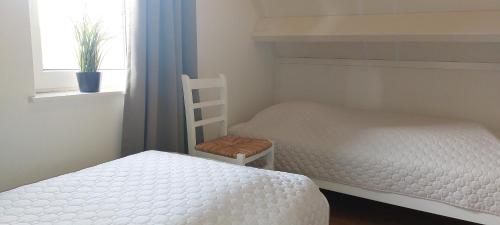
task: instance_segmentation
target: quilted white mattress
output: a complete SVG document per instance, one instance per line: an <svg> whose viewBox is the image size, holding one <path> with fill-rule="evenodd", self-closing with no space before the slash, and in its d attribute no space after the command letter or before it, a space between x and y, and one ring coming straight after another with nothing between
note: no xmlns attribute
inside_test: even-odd
<svg viewBox="0 0 500 225"><path fill-rule="evenodd" d="M354 186L371 190L394 193L437 201L472 210L500 215L500 143L489 131L477 124L427 117L359 111L310 103L284 103L269 108L256 115L250 122L234 126L230 132L237 135L273 139L276 143L276 166L279 170L303 174L317 179Z"/></svg>
<svg viewBox="0 0 500 225"><path fill-rule="evenodd" d="M326 200L312 181L303 176L237 166L184 156L153 151L148 151L77 172L22 187L0 194L0 224L126 224L213 225L328 225L329 212Z"/></svg>

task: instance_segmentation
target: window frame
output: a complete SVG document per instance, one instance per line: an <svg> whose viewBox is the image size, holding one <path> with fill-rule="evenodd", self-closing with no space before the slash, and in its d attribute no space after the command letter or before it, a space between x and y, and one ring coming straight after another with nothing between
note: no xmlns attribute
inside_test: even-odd
<svg viewBox="0 0 500 225"><path fill-rule="evenodd" d="M38 93L65 92L78 91L79 89L75 73L79 71L77 70L54 69L46 70L43 67L43 60L40 23L38 4L38 0L30 0L30 25L32 52L34 75L34 86L35 94ZM107 84L112 82L106 82L106 73L103 73L103 81L101 81L101 89L106 89L110 91L124 91L124 85ZM120 80L124 84L127 77L127 69L101 69L98 71L105 72L107 71L115 75L121 76ZM124 33L125 47L125 59L128 54L128 47L126 43L128 42L127 17L127 13L124 13L125 19L124 17L125 29ZM126 7L126 1L124 0L124 11ZM126 61L124 65L128 65Z"/></svg>

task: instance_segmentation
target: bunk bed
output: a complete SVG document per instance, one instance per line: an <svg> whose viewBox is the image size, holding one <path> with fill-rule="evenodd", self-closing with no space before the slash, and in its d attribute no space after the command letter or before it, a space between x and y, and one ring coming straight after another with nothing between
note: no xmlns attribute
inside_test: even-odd
<svg viewBox="0 0 500 225"><path fill-rule="evenodd" d="M18 188L0 194L0 224L123 224L216 225L245 224L278 225L282 224L297 225L328 225L329 211L328 203L315 184L309 179L303 176L285 173L238 166L181 155L154 151L149 151L120 159L87 169Z"/></svg>
<svg viewBox="0 0 500 225"><path fill-rule="evenodd" d="M259 113L251 121L234 126L229 130L232 135L272 139L275 143L275 165L278 170L306 175L313 179L321 188L373 200L463 220L484 224L500 224L500 143L489 131L478 124L448 119L422 116L357 110L304 102L290 102L273 106Z"/></svg>

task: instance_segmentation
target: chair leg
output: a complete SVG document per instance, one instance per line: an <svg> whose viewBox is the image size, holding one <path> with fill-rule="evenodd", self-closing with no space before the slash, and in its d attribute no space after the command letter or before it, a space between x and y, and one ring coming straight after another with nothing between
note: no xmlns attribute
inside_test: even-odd
<svg viewBox="0 0 500 225"><path fill-rule="evenodd" d="M265 169L272 170L274 170L274 145L272 150L271 148L271 151L267 154L266 159L266 164Z"/></svg>
<svg viewBox="0 0 500 225"><path fill-rule="evenodd" d="M246 156L243 154L237 154L237 164L243 166L245 166L245 162Z"/></svg>

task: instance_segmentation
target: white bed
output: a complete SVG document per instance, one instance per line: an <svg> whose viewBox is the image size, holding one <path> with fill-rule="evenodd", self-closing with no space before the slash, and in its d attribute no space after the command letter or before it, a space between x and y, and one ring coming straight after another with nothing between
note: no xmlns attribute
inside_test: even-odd
<svg viewBox="0 0 500 225"><path fill-rule="evenodd" d="M180 155L154 151L150 151L117 160L94 167L15 189L0 194L0 224L137 224L200 225L285 225L327 225L329 217L328 203L315 184L309 179L300 175L243 167Z"/></svg>
<svg viewBox="0 0 500 225"><path fill-rule="evenodd" d="M500 224L500 143L491 133L478 124L438 118L398 114L380 113L354 110L312 103L295 102L280 104L269 108L256 115L251 121L236 126L230 129L230 134L271 139L276 143L275 164L278 170L307 175L315 180L320 187L330 190L419 210L484 224Z"/></svg>

